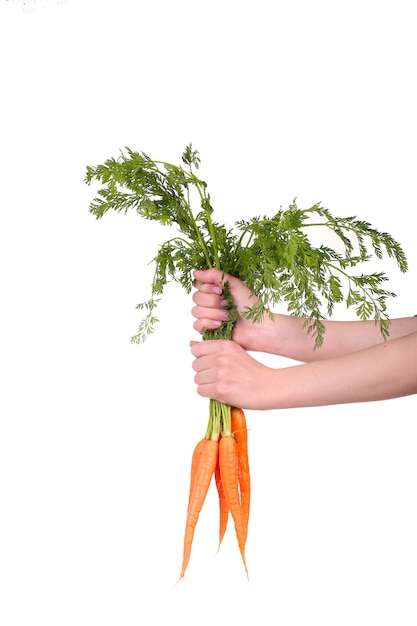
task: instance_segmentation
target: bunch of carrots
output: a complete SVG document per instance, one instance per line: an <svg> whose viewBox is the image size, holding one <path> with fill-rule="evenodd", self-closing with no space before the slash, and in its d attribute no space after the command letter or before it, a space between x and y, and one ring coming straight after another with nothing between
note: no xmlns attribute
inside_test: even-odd
<svg viewBox="0 0 417 626"><path fill-rule="evenodd" d="M160 161L128 148L119 157L106 160L104 164L87 168L86 183L98 182L100 186L89 210L98 219L111 209L122 214L132 209L143 218L159 222L164 226L176 226L181 236L171 237L160 246L154 259L155 269L151 287L151 298L137 306L147 312L131 342L140 343L153 331L157 320L155 311L166 284L171 280L177 282L190 293L192 270L215 267L242 280L256 297L253 305L242 312L242 317L259 323L271 303L286 302L289 313L306 319L306 332L314 337L316 349L322 345L325 328L323 321L322 299L326 307L327 315L331 316L335 305L345 301L348 307L355 307L357 316L364 321L374 316L384 338L389 336L389 320L386 310L386 298L396 295L383 289L382 284L387 278L384 272L355 273L348 270L372 259L366 240L378 259L382 259L382 251L395 258L402 272L408 271L407 260L401 246L387 233L374 228L367 222L353 217L337 218L319 203L302 210L293 202L286 211L279 209L272 217L262 216L236 221L232 229L215 221L206 182L197 176L201 159L190 143L183 152L181 165ZM204 438L197 444L192 458L191 479L184 543L183 561L180 579L184 576L190 557L195 528L213 476L218 489L220 514L220 547L230 513L234 521L239 548L247 574L245 552L250 504L250 483L245 415L241 409L210 400L209 422ZM229 316L216 331L203 331L203 339L232 339L233 328L238 316L230 294L229 286L226 281L222 286ZM329 228L343 246L340 252L326 245L312 246L305 231L307 226ZM194 212L191 201L199 200L199 207ZM231 158L226 150L222 157Z"/></svg>
<svg viewBox="0 0 417 626"><path fill-rule="evenodd" d="M242 409L227 405L211 400L211 417L205 437L197 443L192 456L190 486L184 543L183 560L180 579L184 576L190 558L195 528L213 477L214 476L219 498L219 549L222 542L226 529L230 512L234 522L237 540L246 573L248 575L245 554L245 547L248 530L251 491L248 452L246 417ZM221 431L215 423L221 425Z"/></svg>
<svg viewBox="0 0 417 626"><path fill-rule="evenodd" d="M209 421L204 438L197 443L192 456L190 488L184 540L183 559L180 580L184 575L190 558L195 528L213 477L217 487L219 506L219 550L225 533L230 513L234 523L237 541L247 576L248 574L245 555L245 547L248 531L251 488L248 453L248 445L246 416L242 409L211 399L209 410ZM231 297L229 282L223 282L223 298L227 301L228 321L223 322L219 329L211 331L203 330L203 339L231 339L234 326L237 319L237 311Z"/></svg>

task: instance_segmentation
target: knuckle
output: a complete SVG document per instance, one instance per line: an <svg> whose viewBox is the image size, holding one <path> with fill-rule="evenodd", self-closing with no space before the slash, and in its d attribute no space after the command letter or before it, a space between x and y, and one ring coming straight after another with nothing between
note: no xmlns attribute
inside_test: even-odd
<svg viewBox="0 0 417 626"><path fill-rule="evenodd" d="M227 378L229 370L229 369L225 364L225 363L220 362L220 363L217 367L216 378L217 386L219 387L223 387L223 381Z"/></svg>
<svg viewBox="0 0 417 626"><path fill-rule="evenodd" d="M216 397L220 399L225 397L225 396L227 392L227 387L224 381L222 380L218 380L215 386L215 393Z"/></svg>

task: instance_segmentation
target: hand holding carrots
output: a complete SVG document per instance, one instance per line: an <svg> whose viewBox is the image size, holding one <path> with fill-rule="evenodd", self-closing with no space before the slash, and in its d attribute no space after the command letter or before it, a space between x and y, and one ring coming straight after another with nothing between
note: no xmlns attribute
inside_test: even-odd
<svg viewBox="0 0 417 626"><path fill-rule="evenodd" d="M208 340L200 342L191 341L191 351L195 359L192 366L196 373L194 377L198 392L202 397L214 398L218 401L248 409L265 410L269 408L269 391L275 387L273 380L274 370L258 362L246 352L243 348L233 341L227 340Z"/></svg>
<svg viewBox="0 0 417 626"><path fill-rule="evenodd" d="M193 301L195 305L192 310L192 314L196 319L193 326L200 334L204 329L211 330L216 328L223 322L228 319L224 300L222 294L223 284L226 280L230 286L230 293L239 315L233 329L233 340L247 350L257 349L254 343L259 338L259 329L263 324L256 324L256 331L252 321L245 319L242 315L246 308L253 306L257 299L246 285L239 279L229 275L216 268L205 270L194 271L194 286L196 290L193 295Z"/></svg>

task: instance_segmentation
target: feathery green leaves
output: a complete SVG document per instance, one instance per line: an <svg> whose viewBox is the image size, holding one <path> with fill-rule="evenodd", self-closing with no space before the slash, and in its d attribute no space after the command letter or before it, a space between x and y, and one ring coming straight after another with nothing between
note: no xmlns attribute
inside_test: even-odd
<svg viewBox="0 0 417 626"><path fill-rule="evenodd" d="M125 213L133 209L143 218L176 228L179 233L161 246L153 259L155 271L151 286L151 298L137 307L148 311L131 342L140 343L154 330L157 320L155 311L166 284L171 281L177 282L189 293L192 287L192 270L216 267L243 280L259 300L243 314L256 322L260 321L265 311L278 303L285 302L288 313L305 318L305 330L314 337L316 348L322 345L324 333L323 320L332 315L336 304L344 302L347 307L354 307L357 317L362 320L374 319L386 339L389 333L389 319L385 300L396 295L382 288L387 276L382 272L356 274L351 270L375 257L382 260L384 252L396 261L402 273L407 271L407 259L399 243L388 234L353 216L343 218L335 217L319 203L307 209L300 209L294 200L286 211L281 208L275 215L236 221L231 230L215 221L206 182L195 174L201 164L198 153L190 144L185 149L180 166L153 160L145 154L126 149L117 159L109 159L102 165L87 167L85 183L97 182L101 185L90 205L90 212L99 220L109 210ZM328 245L314 246L307 235L308 230L319 227L331 230L341 247L339 251ZM196 201L199 205L196 211L192 206ZM231 329L221 330L231 334Z"/></svg>

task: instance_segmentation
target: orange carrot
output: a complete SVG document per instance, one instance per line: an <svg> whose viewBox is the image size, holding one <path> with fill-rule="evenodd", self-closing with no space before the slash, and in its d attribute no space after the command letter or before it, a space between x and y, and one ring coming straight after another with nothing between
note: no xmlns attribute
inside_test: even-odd
<svg viewBox="0 0 417 626"><path fill-rule="evenodd" d="M199 441L195 447L193 452L191 464L190 481L189 498L189 502L188 506L189 506L195 482L196 472L199 462L202 453L206 445L207 438L204 438Z"/></svg>
<svg viewBox="0 0 417 626"><path fill-rule="evenodd" d="M233 436L222 436L219 443L219 462L222 481L229 509L234 521L236 534L241 555L247 574L248 573L245 556L245 552L246 530L240 501L239 486L238 453L237 442Z"/></svg>
<svg viewBox="0 0 417 626"><path fill-rule="evenodd" d="M217 463L219 446L218 442L205 438L203 441L198 443L194 451L191 467L191 480L184 543L182 567L180 577L182 580L189 562L194 533L202 507L204 503Z"/></svg>
<svg viewBox="0 0 417 626"><path fill-rule="evenodd" d="M251 484L250 477L248 451L247 428L245 415L242 409L234 407L231 408L231 427L232 433L237 442L238 452L239 483L242 511L247 535L250 509Z"/></svg>
<svg viewBox="0 0 417 626"><path fill-rule="evenodd" d="M219 460L218 460L216 465L215 474L215 480L218 493L219 503L219 541L218 550L219 550L225 533L228 521L229 510L221 476Z"/></svg>

